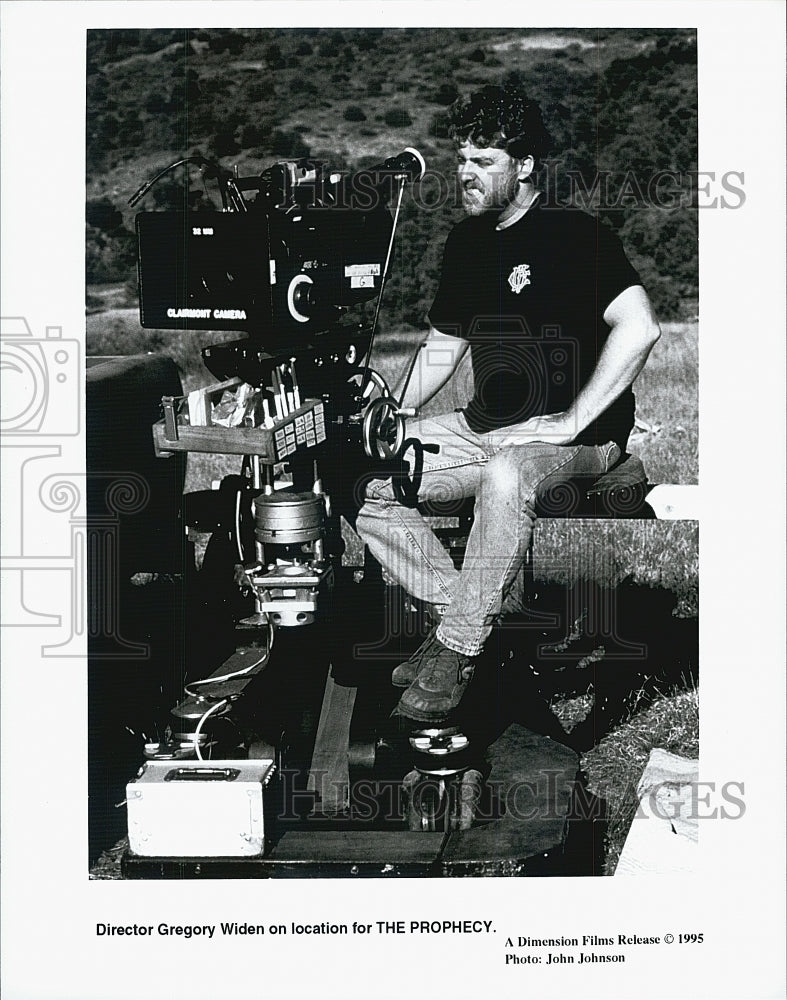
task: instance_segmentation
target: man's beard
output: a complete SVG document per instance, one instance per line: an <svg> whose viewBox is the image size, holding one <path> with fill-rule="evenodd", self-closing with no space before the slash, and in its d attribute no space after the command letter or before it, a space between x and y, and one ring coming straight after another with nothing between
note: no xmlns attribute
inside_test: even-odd
<svg viewBox="0 0 787 1000"><path fill-rule="evenodd" d="M470 189L464 188L462 191L462 203L465 213L471 216L478 216L496 207L492 202L487 193L474 188Z"/></svg>
<svg viewBox="0 0 787 1000"><path fill-rule="evenodd" d="M503 190L491 190L487 188L463 187L461 192L463 209L469 216L478 216L490 212L502 212L515 198L518 186L516 182Z"/></svg>

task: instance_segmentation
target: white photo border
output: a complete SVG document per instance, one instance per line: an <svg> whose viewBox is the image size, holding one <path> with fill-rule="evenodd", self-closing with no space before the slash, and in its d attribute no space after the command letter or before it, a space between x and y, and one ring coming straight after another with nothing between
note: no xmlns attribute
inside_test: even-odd
<svg viewBox="0 0 787 1000"><path fill-rule="evenodd" d="M745 782L746 813L738 822L708 822L702 830L702 871L690 879L484 879L361 883L352 881L103 882L87 880L85 656L41 656L41 628L2 628L2 894L4 995L10 999L79 997L83 1000L249 997L389 998L414 990L464 997L537 995L543 997L772 997L784 990L784 418L784 8L778 3L561 3L521 10L522 25L512 24L512 7L486 3L222 3L9 3L0 11L2 126L2 314L26 319L33 339L84 343L84 142L85 32L98 27L364 26L687 27L698 29L701 171L741 171L747 200L738 211L705 211L700 218L701 613L702 735L701 780ZM217 939L204 943L175 937L97 939L95 923L343 922L416 919L493 919L498 934L467 941L459 934L430 941L414 937ZM557 970L505 966L502 940L510 933L542 937L603 932L607 927L633 934L704 932L701 947L640 952L620 968ZM52 426L25 447L60 449L53 469L77 485L85 467L83 438ZM3 449L3 508L20 509L21 454ZM64 488L54 498L79 519L78 497ZM60 609L68 603L63 592L28 603ZM4 556L22 543L5 527ZM58 530L44 522L34 527L45 538Z"/></svg>

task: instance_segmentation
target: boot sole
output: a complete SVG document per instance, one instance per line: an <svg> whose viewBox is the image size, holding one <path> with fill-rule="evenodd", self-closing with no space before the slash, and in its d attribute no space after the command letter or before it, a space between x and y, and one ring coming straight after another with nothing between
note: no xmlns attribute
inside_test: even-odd
<svg viewBox="0 0 787 1000"><path fill-rule="evenodd" d="M418 722L427 722L431 723L444 722L449 719L451 715L456 709L458 705L438 713L430 713L404 706L399 702L394 711L395 713Z"/></svg>
<svg viewBox="0 0 787 1000"><path fill-rule="evenodd" d="M398 689L405 690L410 687L416 678L414 674L413 677L403 682L397 681L391 678L391 685Z"/></svg>

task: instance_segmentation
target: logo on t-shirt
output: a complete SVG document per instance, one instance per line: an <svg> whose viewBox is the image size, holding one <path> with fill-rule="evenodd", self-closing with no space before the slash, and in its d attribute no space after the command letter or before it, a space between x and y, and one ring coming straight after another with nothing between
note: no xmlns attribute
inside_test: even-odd
<svg viewBox="0 0 787 1000"><path fill-rule="evenodd" d="M519 294L525 286L531 284L530 277L530 266L526 264L519 264L514 267L508 278L508 282L512 290L515 294Z"/></svg>

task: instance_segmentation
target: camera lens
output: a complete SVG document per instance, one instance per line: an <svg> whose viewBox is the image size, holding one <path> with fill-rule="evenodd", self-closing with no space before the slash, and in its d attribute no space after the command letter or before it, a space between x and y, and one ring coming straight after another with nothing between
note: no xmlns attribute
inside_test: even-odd
<svg viewBox="0 0 787 1000"><path fill-rule="evenodd" d="M314 304L313 297L313 281L307 274L297 274L289 284L287 299L289 311L292 318L301 323L308 322L312 317Z"/></svg>

